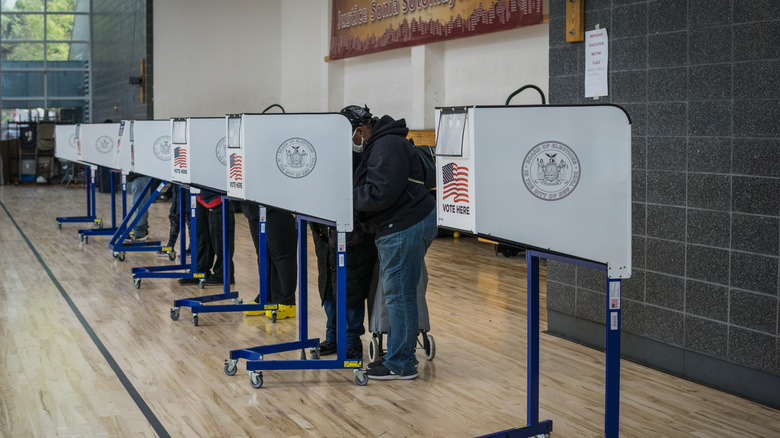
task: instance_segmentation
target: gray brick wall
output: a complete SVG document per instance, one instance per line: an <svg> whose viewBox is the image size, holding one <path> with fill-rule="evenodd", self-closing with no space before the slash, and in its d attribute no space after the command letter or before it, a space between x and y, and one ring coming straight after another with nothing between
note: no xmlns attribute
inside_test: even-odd
<svg viewBox="0 0 780 438"><path fill-rule="evenodd" d="M115 121L122 119L151 119L153 114L152 97L152 15L151 0L93 0L92 36L93 44L92 52L93 68L93 95L92 122L100 122L109 118ZM128 84L129 76L140 76L140 60L145 57L146 83L145 103L140 102L140 87Z"/></svg>
<svg viewBox="0 0 780 438"><path fill-rule="evenodd" d="M623 329L632 334L778 376L780 372L780 318L780 43L780 2L772 0L586 0L586 30L598 24L609 31L610 45L609 95L598 102L623 105L632 119L633 277L623 283ZM565 42L565 0L550 0L550 104L591 104L595 101L584 98L584 44ZM593 271L550 262L548 273L548 308L556 312L596 322L604 322L604 283Z"/></svg>

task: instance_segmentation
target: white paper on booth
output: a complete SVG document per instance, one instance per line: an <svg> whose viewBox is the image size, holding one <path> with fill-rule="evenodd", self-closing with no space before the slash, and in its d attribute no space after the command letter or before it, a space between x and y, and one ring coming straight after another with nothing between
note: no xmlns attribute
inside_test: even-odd
<svg viewBox="0 0 780 438"><path fill-rule="evenodd" d="M585 47L586 51L585 62L585 97L595 98L608 95L608 42L607 29L603 28L585 32Z"/></svg>

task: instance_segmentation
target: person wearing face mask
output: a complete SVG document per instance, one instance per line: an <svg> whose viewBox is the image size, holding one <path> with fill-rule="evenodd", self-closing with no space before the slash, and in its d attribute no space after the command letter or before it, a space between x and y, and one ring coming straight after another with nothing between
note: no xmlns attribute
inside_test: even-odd
<svg viewBox="0 0 780 438"><path fill-rule="evenodd" d="M373 117L368 108L352 105L340 110L353 125L353 148L363 151L353 173L353 204L358 216L358 221L366 232L374 234L380 268L379 275L389 316L386 354L368 365L367 376L372 379L385 380L413 379L417 377L415 350L418 327L417 288L425 255L437 232L436 219L436 202L424 185L419 183L424 177L423 163L406 136L409 132L404 119L395 120L387 115L380 118Z"/></svg>

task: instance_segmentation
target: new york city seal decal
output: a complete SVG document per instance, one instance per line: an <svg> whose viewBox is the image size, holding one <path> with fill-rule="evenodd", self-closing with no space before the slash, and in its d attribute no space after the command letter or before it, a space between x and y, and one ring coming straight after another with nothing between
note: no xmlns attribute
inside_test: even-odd
<svg viewBox="0 0 780 438"><path fill-rule="evenodd" d="M222 137L218 142L215 147L215 153L216 157L220 163L225 167L227 163L226 144L226 137Z"/></svg>
<svg viewBox="0 0 780 438"><path fill-rule="evenodd" d="M114 141L110 137L105 135L100 135L97 139L95 144L96 150L104 154L109 153L113 149L114 145Z"/></svg>
<svg viewBox="0 0 780 438"><path fill-rule="evenodd" d="M282 143L277 151L276 160L279 170L285 175L291 178L302 178L311 173L315 166L317 159L316 152L311 143L302 138L290 138Z"/></svg>
<svg viewBox="0 0 780 438"><path fill-rule="evenodd" d="M556 201L564 198L572 193L577 187L580 177L580 162L574 150L567 145L557 141L545 141L534 146L526 155L522 164L522 174L524 183L528 191L537 198L546 201Z"/></svg>
<svg viewBox="0 0 780 438"><path fill-rule="evenodd" d="M153 151L156 157L161 161L170 161L171 157L171 137L168 135L163 135L156 139L153 145Z"/></svg>

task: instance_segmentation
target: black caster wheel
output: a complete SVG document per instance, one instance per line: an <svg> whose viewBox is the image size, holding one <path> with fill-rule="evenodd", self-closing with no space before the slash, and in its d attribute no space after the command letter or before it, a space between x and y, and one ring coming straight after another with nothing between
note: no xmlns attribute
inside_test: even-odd
<svg viewBox="0 0 780 438"><path fill-rule="evenodd" d="M57 228L60 229L62 228L62 223L58 221L57 224Z"/></svg>
<svg viewBox="0 0 780 438"><path fill-rule="evenodd" d="M135 289L140 289L141 281L141 279L140 278L136 278L132 281L134 281L134 285Z"/></svg>
<svg viewBox="0 0 780 438"><path fill-rule="evenodd" d="M198 316L196 313L194 316L193 314L192 321L193 323L197 328L198 324Z"/></svg>
<svg viewBox="0 0 780 438"><path fill-rule="evenodd" d="M235 375L237 371L237 367L236 360L225 360L224 371L226 375L231 376Z"/></svg>
<svg viewBox="0 0 780 438"><path fill-rule="evenodd" d="M272 323L275 323L277 319L277 311L275 310L273 310L270 318Z"/></svg>
<svg viewBox="0 0 780 438"><path fill-rule="evenodd" d="M87 244L89 243L89 240L88 236L83 236L83 241L86 245Z"/></svg>
<svg viewBox="0 0 780 438"><path fill-rule="evenodd" d="M307 360L307 356L305 350L301 350L300 355L300 360Z"/></svg>
<svg viewBox="0 0 780 438"><path fill-rule="evenodd" d="M79 239L82 243L84 241L84 237L86 237L81 233L79 233Z"/></svg>
<svg viewBox="0 0 780 438"><path fill-rule="evenodd" d="M202 289L205 287L205 279L200 279L199 284L199 288Z"/></svg>
<svg viewBox="0 0 780 438"><path fill-rule="evenodd" d="M429 361L433 360L436 352L434 338L430 335L426 335L423 340L423 344L425 352L426 358Z"/></svg>
<svg viewBox="0 0 780 438"><path fill-rule="evenodd" d="M176 257L176 253L175 251L172 251L168 252L168 257L170 261L175 261Z"/></svg>
<svg viewBox="0 0 780 438"><path fill-rule="evenodd" d="M250 372L250 382L251 386L255 388L259 388L263 386L263 377L262 372Z"/></svg>
<svg viewBox="0 0 780 438"><path fill-rule="evenodd" d="M315 360L320 359L320 354L319 347L315 348L310 349L310 353L311 359Z"/></svg>
<svg viewBox="0 0 780 438"><path fill-rule="evenodd" d="M173 321L175 321L179 320L180 314L180 309L178 308L171 308L170 311L170 316Z"/></svg>
<svg viewBox="0 0 780 438"><path fill-rule="evenodd" d="M372 337L369 343L369 358L370 362L374 362L377 358L379 349L379 345L378 340L376 337Z"/></svg>
<svg viewBox="0 0 780 438"><path fill-rule="evenodd" d="M368 377L365 371L355 369L355 383L360 386L365 386L368 382Z"/></svg>
<svg viewBox="0 0 780 438"><path fill-rule="evenodd" d="M124 252L120 252L118 256L118 260L121 262L125 261L125 254Z"/></svg>

